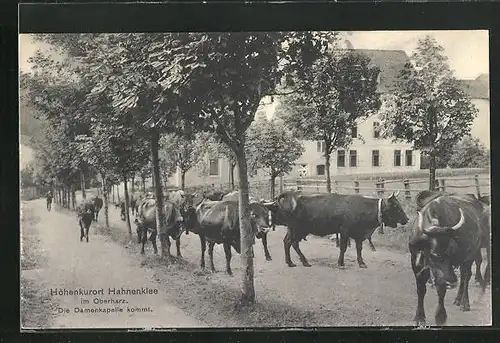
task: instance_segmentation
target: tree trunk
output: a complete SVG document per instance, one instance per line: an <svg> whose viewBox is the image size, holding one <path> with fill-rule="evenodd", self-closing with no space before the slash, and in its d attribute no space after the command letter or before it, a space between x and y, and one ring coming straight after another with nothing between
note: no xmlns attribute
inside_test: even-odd
<svg viewBox="0 0 500 343"><path fill-rule="evenodd" d="M132 233L130 220L129 207L129 199L127 183L127 179L125 174L123 174L124 190L125 209L126 221L127 226L130 239L132 239Z"/></svg>
<svg viewBox="0 0 500 343"><path fill-rule="evenodd" d="M275 180L276 176L275 173L274 168L271 168L271 199L274 199L275 197Z"/></svg>
<svg viewBox="0 0 500 343"><path fill-rule="evenodd" d="M331 157L329 153L326 153L325 156L326 182L327 192L330 193L331 193L331 185L330 166L330 157Z"/></svg>
<svg viewBox="0 0 500 343"><path fill-rule="evenodd" d="M186 171L181 171L181 189L184 190L185 188L185 177Z"/></svg>
<svg viewBox="0 0 500 343"><path fill-rule="evenodd" d="M113 185L111 186L112 190L112 202L115 203L115 186Z"/></svg>
<svg viewBox="0 0 500 343"><path fill-rule="evenodd" d="M119 185L120 184L116 185L117 197L117 201L118 203L122 202L120 200Z"/></svg>
<svg viewBox="0 0 500 343"><path fill-rule="evenodd" d="M134 186L135 180L135 175L132 175L131 182L131 193L134 194L135 190L135 184Z"/></svg>
<svg viewBox="0 0 500 343"><path fill-rule="evenodd" d="M434 191L435 190L436 170L436 156L432 154L430 155L429 156L429 189L430 191Z"/></svg>
<svg viewBox="0 0 500 343"><path fill-rule="evenodd" d="M80 185L82 194L82 198L85 200L86 199L85 184L85 175L83 170L80 170Z"/></svg>
<svg viewBox="0 0 500 343"><path fill-rule="evenodd" d="M254 272L253 258L254 258L253 246L255 242L255 235L252 231L250 220L249 197L247 166L244 145L244 140L236 153L238 166L239 186L239 218L240 224L241 264L243 272L242 277L242 283L241 288L242 294L241 303L255 303Z"/></svg>
<svg viewBox="0 0 500 343"><path fill-rule="evenodd" d="M283 175L280 175L280 194L283 193L284 189L284 184ZM271 200L275 200L273 199L275 198L271 199Z"/></svg>
<svg viewBox="0 0 500 343"><path fill-rule="evenodd" d="M236 164L230 162L230 176L229 174L230 181L230 185L232 190L236 189L235 188L234 175L234 171Z"/></svg>
<svg viewBox="0 0 500 343"><path fill-rule="evenodd" d="M145 181L146 178L143 176L141 176L142 186L142 192L144 193L146 192Z"/></svg>
<svg viewBox="0 0 500 343"><path fill-rule="evenodd" d="M75 209L76 207L76 193L75 188L76 187L72 186L71 192L72 208Z"/></svg>
<svg viewBox="0 0 500 343"><path fill-rule="evenodd" d="M155 195L156 205L156 221L160 240L162 256L164 257L170 255L169 251L169 247L170 247L168 234L166 231L166 222L165 222L163 194L159 161L159 157L158 153L159 147L159 134L157 130L153 129L151 137L151 151L153 171L153 178Z"/></svg>
<svg viewBox="0 0 500 343"><path fill-rule="evenodd" d="M107 184L106 179L104 174L101 174L102 178L102 186L104 202L104 206L105 224L108 229L109 227L109 204L108 195L106 187Z"/></svg>

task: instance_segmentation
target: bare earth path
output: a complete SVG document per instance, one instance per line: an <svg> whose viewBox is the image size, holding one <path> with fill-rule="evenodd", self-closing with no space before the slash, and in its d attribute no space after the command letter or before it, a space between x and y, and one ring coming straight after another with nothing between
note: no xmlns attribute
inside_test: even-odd
<svg viewBox="0 0 500 343"><path fill-rule="evenodd" d="M53 287L145 287L158 288L159 296L126 297L131 305L154 307L154 313L91 315L74 314L56 316L56 326L92 327L138 327L215 326L219 327L250 326L294 327L301 326L388 326L413 325L412 319L416 308L416 295L414 278L411 270L409 254L386 249L380 243L384 238L375 233L373 239L378 251L373 252L365 245L363 252L368 269L360 269L357 265L354 245L347 250L345 260L346 268L342 270L336 266L339 250L331 240L309 236L306 242L301 242L301 249L313 266L309 268L302 267L292 248L292 260L299 265L292 269L285 265L283 247L284 228L279 227L268 235L268 244L273 260L266 262L260 240L255 244L255 284L257 303L250 311L233 310L232 305L238 296L241 274L239 255L233 251L232 267L234 278L224 272L225 261L222 246L216 246L214 253L216 273L199 271L200 243L197 234L181 235L182 266L167 266L152 254L152 245L148 242L145 256L138 255L138 246L135 242L127 249L96 233L95 223L91 227L89 243L80 243L75 216L64 213L48 212L43 208L43 201L28 202L38 210L42 219L38 226L43 233L41 242L48 253L49 266L39 277ZM489 287L483 295L471 279L470 288L471 312L462 312L452 304L458 288L447 291L445 303L448 314L448 325L491 325L491 291ZM110 223L113 236L126 236L126 224L119 219L119 211L110 205ZM434 313L437 302L436 290L428 286L425 306L428 323L434 325ZM78 298L66 298L67 306L74 307ZM104 215L100 213L99 225L104 224ZM189 318L176 308L181 309L199 322ZM175 244L170 251L175 255Z"/></svg>
<svg viewBox="0 0 500 343"><path fill-rule="evenodd" d="M34 229L38 231L39 243L46 258L43 268L31 273L30 278L42 285L44 291L49 294L51 302L56 304L52 310L52 318L50 328L164 328L204 326L202 323L186 315L182 311L166 302L164 294L166 290L160 287L152 278L152 273L139 266L140 261L134 258L122 247L103 236L96 234L94 229L89 234L89 243L80 242L76 216L55 211L47 212L43 199L25 203L36 217L40 218ZM91 296L68 295L64 296L50 295L50 291L55 288L71 290L86 289L103 289L103 295ZM145 295L108 295L109 288L122 289L147 287L152 290L157 290L157 294ZM84 308L97 308L108 309L121 308L123 312L99 313L75 313L75 307ZM111 304L93 304L108 299L123 300L127 303ZM129 312L127 308L150 308L153 312ZM69 309L69 313L58 313L57 308ZM81 304L81 299L89 300L89 304Z"/></svg>

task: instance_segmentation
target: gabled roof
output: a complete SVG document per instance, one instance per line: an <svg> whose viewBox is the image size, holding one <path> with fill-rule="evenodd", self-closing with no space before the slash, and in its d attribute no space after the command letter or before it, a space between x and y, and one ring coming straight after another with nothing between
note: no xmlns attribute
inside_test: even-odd
<svg viewBox="0 0 500 343"><path fill-rule="evenodd" d="M354 51L362 54L370 58L372 63L380 68L380 81L378 89L379 92L384 93L390 91L394 84L399 74L410 61L405 51L401 50L388 50L366 49L354 49Z"/></svg>
<svg viewBox="0 0 500 343"><path fill-rule="evenodd" d="M460 80L460 84L463 91L467 94L473 99L489 99L489 74L480 74L476 79Z"/></svg>

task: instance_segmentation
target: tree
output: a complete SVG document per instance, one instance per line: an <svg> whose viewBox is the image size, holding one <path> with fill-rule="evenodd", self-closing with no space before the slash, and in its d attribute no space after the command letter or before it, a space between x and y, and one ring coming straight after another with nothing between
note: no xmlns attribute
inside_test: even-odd
<svg viewBox="0 0 500 343"><path fill-rule="evenodd" d="M207 149L207 139L202 135L198 134L191 138L182 136L177 134L170 134L163 136L160 140L160 147L161 145L160 155L161 159L171 165L165 165L163 171L170 175L178 168L181 174L181 187L184 191L185 185L185 174L199 163Z"/></svg>
<svg viewBox="0 0 500 343"><path fill-rule="evenodd" d="M313 62L310 67L304 67L302 72L297 74L292 85L297 91L286 96L277 110L277 116L282 119L298 138L312 140L320 140L324 142L324 152L327 186L327 191L331 193L330 158L333 151L339 148L345 148L351 143L352 139L350 131L358 118L372 114L379 108L380 104L377 88L378 67L370 65L370 59L363 55L350 51L337 51L333 42L328 49L324 50Z"/></svg>
<svg viewBox="0 0 500 343"><path fill-rule="evenodd" d="M488 149L481 142L478 138L475 138L470 136L466 136L456 143L451 152L451 156L448 162L448 165L453 168L468 168L489 167L490 163L489 158L490 160Z"/></svg>
<svg viewBox="0 0 500 343"><path fill-rule="evenodd" d="M27 164L22 170L21 168L20 175L21 187L23 188L32 187L36 185L35 182L34 168L32 164Z"/></svg>
<svg viewBox="0 0 500 343"><path fill-rule="evenodd" d="M429 190L435 190L436 160L438 156L443 155L462 137L470 132L470 128L474 119L477 115L477 111L470 99L461 89L458 82L453 76L442 47L430 35L418 40L417 47L411 58L413 64L408 64L401 73L398 78L393 91L385 95L380 115L383 123L383 136L406 141L413 145L413 149L422 151L422 153L429 156Z"/></svg>
<svg viewBox="0 0 500 343"><path fill-rule="evenodd" d="M256 139L258 143L257 148L257 157L261 166L268 169L271 183L271 198L274 199L275 195L275 181L276 177L289 173L291 171L295 161L301 156L305 149L299 140L287 130L284 124L276 120L268 120L264 118L255 122L253 126L257 132Z"/></svg>

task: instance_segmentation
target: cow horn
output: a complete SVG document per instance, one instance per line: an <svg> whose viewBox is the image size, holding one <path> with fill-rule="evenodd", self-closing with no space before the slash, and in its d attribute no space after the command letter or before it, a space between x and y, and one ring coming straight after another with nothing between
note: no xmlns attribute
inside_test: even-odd
<svg viewBox="0 0 500 343"><path fill-rule="evenodd" d="M277 202L262 202L262 205L267 206L273 205Z"/></svg>
<svg viewBox="0 0 500 343"><path fill-rule="evenodd" d="M423 222L423 213L420 211L418 211L418 229L421 230L422 230Z"/></svg>
<svg viewBox="0 0 500 343"><path fill-rule="evenodd" d="M465 220L464 214L461 208L459 208L460 216L461 216L459 222L452 227L451 228L451 229L456 230L460 228L464 224Z"/></svg>
<svg viewBox="0 0 500 343"><path fill-rule="evenodd" d="M394 197L397 197L400 193L399 189L398 191L397 191L394 193L393 194Z"/></svg>

